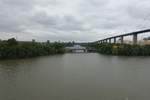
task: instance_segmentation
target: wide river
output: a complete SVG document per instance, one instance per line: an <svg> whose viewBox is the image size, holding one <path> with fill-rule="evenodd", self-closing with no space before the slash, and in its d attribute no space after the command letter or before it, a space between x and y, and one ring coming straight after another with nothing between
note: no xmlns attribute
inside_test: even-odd
<svg viewBox="0 0 150 100"><path fill-rule="evenodd" d="M79 54L69 54L50 56L28 59L14 60L10 60L0 61L0 100L150 100L150 57L122 57L101 55L96 53L81 53Z"/></svg>

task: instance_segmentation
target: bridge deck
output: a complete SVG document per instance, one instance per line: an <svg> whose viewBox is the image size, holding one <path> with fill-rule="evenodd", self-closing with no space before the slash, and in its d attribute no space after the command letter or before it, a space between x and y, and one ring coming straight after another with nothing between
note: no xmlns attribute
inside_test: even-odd
<svg viewBox="0 0 150 100"><path fill-rule="evenodd" d="M127 36L136 34L140 34L150 32L150 29L145 29L147 30L142 30L128 33L120 35L114 36L107 38L97 41L95 42L100 42L101 41L115 38Z"/></svg>

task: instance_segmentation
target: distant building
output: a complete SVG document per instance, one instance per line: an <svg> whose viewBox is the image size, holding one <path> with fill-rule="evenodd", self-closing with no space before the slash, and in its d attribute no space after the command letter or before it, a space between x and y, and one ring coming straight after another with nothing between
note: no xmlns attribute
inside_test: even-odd
<svg viewBox="0 0 150 100"><path fill-rule="evenodd" d="M139 43L141 45L150 45L150 37L145 37L147 38L143 38L143 40L140 40Z"/></svg>
<svg viewBox="0 0 150 100"><path fill-rule="evenodd" d="M143 40L143 44L146 45L150 45L150 37L145 38Z"/></svg>
<svg viewBox="0 0 150 100"><path fill-rule="evenodd" d="M148 38L144 38L143 40L150 40L150 37L146 37Z"/></svg>

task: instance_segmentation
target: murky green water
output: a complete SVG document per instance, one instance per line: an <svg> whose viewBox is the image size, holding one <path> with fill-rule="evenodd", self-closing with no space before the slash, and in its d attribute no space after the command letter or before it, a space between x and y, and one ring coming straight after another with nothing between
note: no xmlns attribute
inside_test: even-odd
<svg viewBox="0 0 150 100"><path fill-rule="evenodd" d="M14 60L0 61L0 100L150 100L150 57L123 57L107 56L94 53L90 53L84 54L68 54L52 56L36 58L20 60Z"/></svg>

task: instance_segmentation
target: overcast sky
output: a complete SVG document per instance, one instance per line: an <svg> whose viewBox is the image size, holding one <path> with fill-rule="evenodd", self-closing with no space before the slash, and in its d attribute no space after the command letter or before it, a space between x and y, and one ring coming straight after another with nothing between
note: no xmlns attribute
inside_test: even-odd
<svg viewBox="0 0 150 100"><path fill-rule="evenodd" d="M6 39L11 37L15 37L19 40L28 40L35 39L39 41L44 41L48 40L53 41L79 41L77 42L95 41L106 37L133 31L143 29L150 28L150 0L0 0L0 39Z"/></svg>

